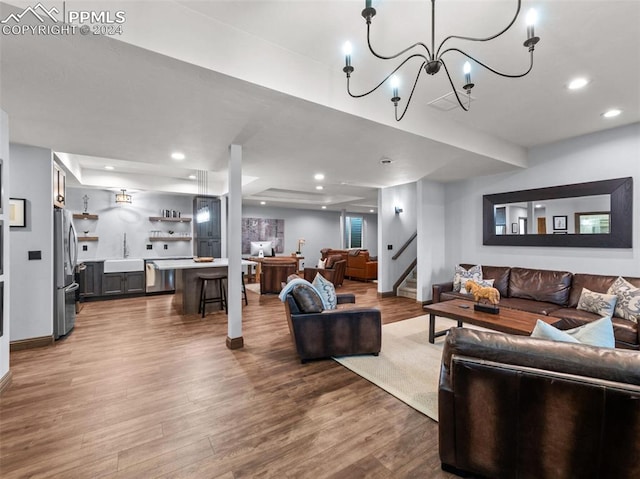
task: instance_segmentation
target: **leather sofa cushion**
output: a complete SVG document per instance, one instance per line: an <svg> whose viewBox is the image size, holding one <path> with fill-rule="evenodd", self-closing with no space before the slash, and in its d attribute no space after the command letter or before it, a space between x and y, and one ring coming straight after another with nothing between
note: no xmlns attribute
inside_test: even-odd
<svg viewBox="0 0 640 479"><path fill-rule="evenodd" d="M456 299L462 299L466 300L473 301L473 296L467 294L463 294L459 292L447 291L445 292L441 292L440 297L440 301L446 301Z"/></svg>
<svg viewBox="0 0 640 479"><path fill-rule="evenodd" d="M501 307L523 311L547 316L554 311L560 308L560 306L554 303L538 301L529 299L513 298L501 298L499 305Z"/></svg>
<svg viewBox="0 0 640 479"><path fill-rule="evenodd" d="M338 261L342 261L342 256L338 254L332 254L327 257L325 265L325 268L329 269L333 268L334 264Z"/></svg>
<svg viewBox="0 0 640 479"><path fill-rule="evenodd" d="M600 293L606 293L608 289L618 276L595 275L589 274L574 274L572 286L569 299L568 307L572 308L576 307L580 298L583 289L586 288L592 291Z"/></svg>
<svg viewBox="0 0 640 479"><path fill-rule="evenodd" d="M564 271L540 270L516 267L510 269L509 290L509 297L514 298L527 299L557 304L565 307L568 303L570 290L572 282L572 273Z"/></svg>
<svg viewBox="0 0 640 479"><path fill-rule="evenodd" d="M483 279L494 279L494 283L493 287L497 289L500 293L501 297L507 297L509 294L508 290L510 273L511 268L503 266L490 266L482 265ZM466 270L473 266L473 264L461 264Z"/></svg>

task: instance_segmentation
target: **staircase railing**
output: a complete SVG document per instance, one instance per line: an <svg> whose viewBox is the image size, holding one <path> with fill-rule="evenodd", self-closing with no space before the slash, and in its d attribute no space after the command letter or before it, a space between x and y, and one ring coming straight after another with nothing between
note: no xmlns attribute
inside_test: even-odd
<svg viewBox="0 0 640 479"><path fill-rule="evenodd" d="M418 258L414 259L400 276L400 277L393 286L393 292L394 296L397 296L397 291L400 286L405 279L417 265L417 259Z"/></svg>
<svg viewBox="0 0 640 479"><path fill-rule="evenodd" d="M407 248L417 237L417 230L403 245L393 257L392 255L392 260L397 260L401 255Z"/></svg>

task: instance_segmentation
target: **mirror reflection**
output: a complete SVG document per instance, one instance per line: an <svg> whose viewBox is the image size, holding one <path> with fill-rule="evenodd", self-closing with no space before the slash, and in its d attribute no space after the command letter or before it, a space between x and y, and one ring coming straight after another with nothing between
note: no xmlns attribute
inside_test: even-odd
<svg viewBox="0 0 640 479"><path fill-rule="evenodd" d="M494 205L495 235L524 235L577 234L610 234L610 223L611 197L608 193L601 195L585 196L545 200L496 204Z"/></svg>

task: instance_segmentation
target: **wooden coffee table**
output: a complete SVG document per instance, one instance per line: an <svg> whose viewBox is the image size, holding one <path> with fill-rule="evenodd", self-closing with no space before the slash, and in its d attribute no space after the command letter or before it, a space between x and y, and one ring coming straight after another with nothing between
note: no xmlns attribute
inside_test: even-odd
<svg viewBox="0 0 640 479"><path fill-rule="evenodd" d="M472 301L457 299L423 306L424 311L429 314L429 342L434 343L435 338L445 335L449 330L435 332L435 320L436 316L457 320L458 327L463 327L463 322L510 334L525 335L530 335L538 319L552 325L560 321L560 318L549 317L542 314L537 314L506 308L500 308L499 314L491 314L474 310Z"/></svg>

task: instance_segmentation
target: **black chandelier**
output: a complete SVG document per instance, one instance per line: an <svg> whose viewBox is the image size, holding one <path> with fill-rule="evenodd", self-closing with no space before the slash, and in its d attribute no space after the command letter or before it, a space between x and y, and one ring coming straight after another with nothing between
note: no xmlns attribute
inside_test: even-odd
<svg viewBox="0 0 640 479"><path fill-rule="evenodd" d="M465 106L455 86L443 57L449 52L457 52L490 71L500 76L510 78L518 78L523 77L531 71L533 66L533 54L535 45L539 42L540 38L534 35L534 26L536 19L536 12L532 8L526 15L527 31L527 38L524 44L530 53L530 67L522 74L509 74L498 71L482 62L458 48L451 47L443 50L445 43L451 39L456 39L477 42L484 42L493 40L509 30L519 16L521 5L521 0L517 0L517 8L514 16L510 23L500 32L485 38L479 38L451 35L446 37L436 49L435 40L435 0L431 0L432 7L431 26L431 50L425 43L419 42L414 44L391 56L379 55L372 47L370 37L370 30L372 18L376 15L376 10L372 6L372 0L366 0L365 8L362 13L367 25L367 42L369 50L375 57L385 60L395 59L417 47L425 49L426 53L413 53L408 55L399 65L371 90L361 94L353 94L350 89L350 78L354 68L351 63L352 48L349 42L345 43L344 49L345 57L345 66L342 70L346 73L347 85L347 91L352 98L359 98L369 95L375 91L389 79L392 89L392 96L391 100L394 104L396 121L400 121L406 113L414 93L418 81L423 70L430 75L435 75L443 66L452 89L461 108L468 112L471 100L470 93L474 85L471 81L471 65L469 61L465 62L463 71L465 79L464 89L468 97L467 106ZM422 62L418 70L406 105L402 113L398 118L398 104L401 99L399 95L399 81L395 73L399 70L408 62L415 58L421 58Z"/></svg>

